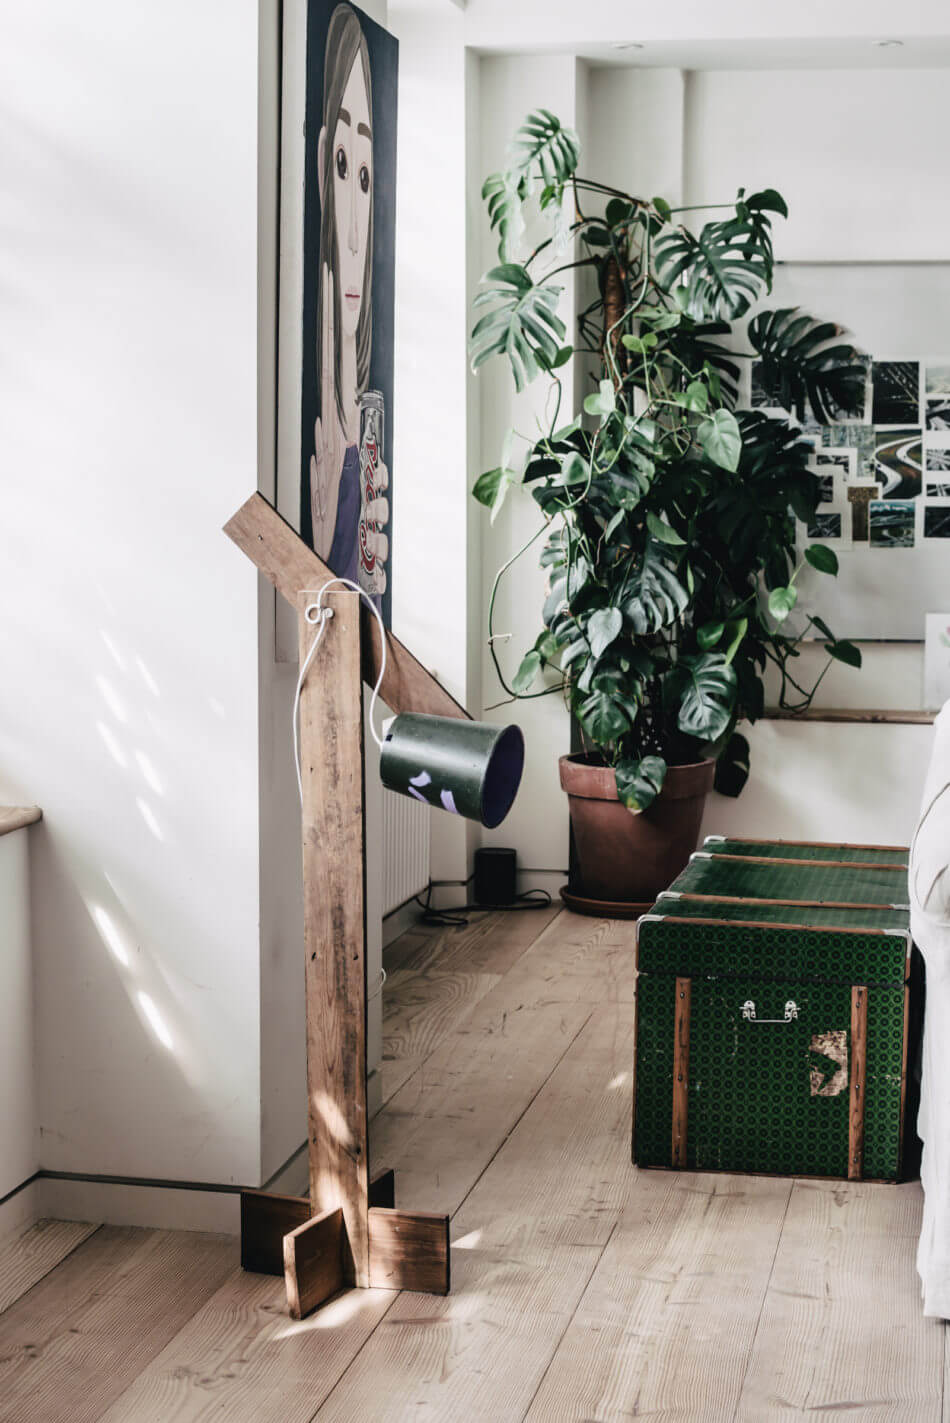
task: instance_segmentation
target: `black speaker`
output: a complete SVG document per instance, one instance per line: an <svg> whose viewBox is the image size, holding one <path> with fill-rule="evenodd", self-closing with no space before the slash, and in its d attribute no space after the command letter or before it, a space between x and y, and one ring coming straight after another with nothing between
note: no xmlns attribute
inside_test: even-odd
<svg viewBox="0 0 950 1423"><path fill-rule="evenodd" d="M517 858L515 848L483 847L474 852L474 881L473 890L474 902L480 905L505 905L513 903L517 896Z"/></svg>

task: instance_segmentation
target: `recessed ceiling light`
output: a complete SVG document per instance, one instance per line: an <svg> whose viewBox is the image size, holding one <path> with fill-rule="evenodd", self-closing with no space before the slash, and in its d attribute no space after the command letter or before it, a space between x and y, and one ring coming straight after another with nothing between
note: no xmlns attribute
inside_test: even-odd
<svg viewBox="0 0 950 1423"><path fill-rule="evenodd" d="M898 39L877 39L872 41L872 45L875 47L887 48L894 47L903 47L903 41Z"/></svg>
<svg viewBox="0 0 950 1423"><path fill-rule="evenodd" d="M611 47L616 50L627 50L634 49L639 50L645 47L642 42L614 42Z"/></svg>

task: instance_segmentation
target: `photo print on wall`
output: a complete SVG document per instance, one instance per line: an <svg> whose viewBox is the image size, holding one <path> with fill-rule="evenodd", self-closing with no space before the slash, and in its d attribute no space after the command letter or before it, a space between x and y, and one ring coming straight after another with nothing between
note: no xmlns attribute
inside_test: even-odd
<svg viewBox="0 0 950 1423"><path fill-rule="evenodd" d="M818 511L807 528L808 538L817 540L840 539L842 535L842 512L828 512Z"/></svg>
<svg viewBox="0 0 950 1423"><path fill-rule="evenodd" d="M815 463L818 468L818 473L824 478L830 478L833 482L835 470L844 481L852 481L855 477L857 461L857 450L845 448L832 451L820 447L816 453Z"/></svg>
<svg viewBox="0 0 950 1423"><path fill-rule="evenodd" d="M925 396L950 394L950 362L938 362L936 363L928 363L925 368Z"/></svg>
<svg viewBox="0 0 950 1423"><path fill-rule="evenodd" d="M869 543L871 548L892 549L913 548L915 539L916 507L914 501L898 501L876 500L869 503Z"/></svg>
<svg viewBox="0 0 950 1423"><path fill-rule="evenodd" d="M930 505L924 508L924 539L945 539L950 538L950 503L943 505Z"/></svg>
<svg viewBox="0 0 950 1423"><path fill-rule="evenodd" d="M832 503L834 499L834 475L818 470L819 488L818 503L823 504Z"/></svg>
<svg viewBox="0 0 950 1423"><path fill-rule="evenodd" d="M875 431L873 425L844 422L839 425L820 427L820 439L824 448L850 447L856 449L857 459L856 478L874 479L876 468L875 454L876 444Z"/></svg>
<svg viewBox="0 0 950 1423"><path fill-rule="evenodd" d="M380 608L388 627L391 607L392 422L394 299L397 40L354 6L329 0L308 0L307 31L303 263L304 275L300 532L335 573L358 583Z"/></svg>
<svg viewBox="0 0 950 1423"><path fill-rule="evenodd" d="M950 395L941 395L939 396L928 396L925 403L926 430L950 434Z"/></svg>
<svg viewBox="0 0 950 1423"><path fill-rule="evenodd" d="M871 423L875 425L911 425L920 422L920 363L916 361L872 361L872 385L873 391Z"/></svg>
<svg viewBox="0 0 950 1423"><path fill-rule="evenodd" d="M915 498L921 493L923 452L921 430L917 427L876 431L875 476L881 481L884 498L902 500Z"/></svg>

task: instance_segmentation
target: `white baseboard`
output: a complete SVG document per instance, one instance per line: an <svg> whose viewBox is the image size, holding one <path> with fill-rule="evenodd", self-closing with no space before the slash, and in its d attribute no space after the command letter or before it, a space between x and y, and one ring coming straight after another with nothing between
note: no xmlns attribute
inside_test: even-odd
<svg viewBox="0 0 950 1423"><path fill-rule="evenodd" d="M382 942L384 951L392 943L405 932L416 924L420 913L419 905L412 900L391 912L382 920Z"/></svg>
<svg viewBox="0 0 950 1423"><path fill-rule="evenodd" d="M68 1179L42 1178L36 1182L38 1208L35 1217L165 1229L188 1230L238 1235L240 1227L239 1195L231 1192Z"/></svg>
<svg viewBox="0 0 950 1423"><path fill-rule="evenodd" d="M305 1140L279 1172L267 1180L262 1189L278 1194L305 1196L309 1191L309 1161L307 1151L307 1144Z"/></svg>
<svg viewBox="0 0 950 1423"><path fill-rule="evenodd" d="M559 890L568 884L568 874L566 870L518 869L518 893L524 893L530 890L543 889L550 893L554 902L560 903Z"/></svg>
<svg viewBox="0 0 950 1423"><path fill-rule="evenodd" d="M39 1181L32 1181L0 1205L0 1241L9 1236L22 1234L38 1219L42 1218L43 1213L40 1208L38 1194Z"/></svg>

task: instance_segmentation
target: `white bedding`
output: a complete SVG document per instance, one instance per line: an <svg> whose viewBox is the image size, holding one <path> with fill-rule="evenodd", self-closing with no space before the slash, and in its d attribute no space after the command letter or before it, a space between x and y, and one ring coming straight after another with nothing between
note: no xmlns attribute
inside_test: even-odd
<svg viewBox="0 0 950 1423"><path fill-rule="evenodd" d="M922 801L921 814L910 857L909 882L912 932L926 965L926 997L919 1133L923 1141L921 1176L924 1192L924 1214L917 1261L921 1281L925 1315L950 1319L950 701L936 718L934 746Z"/></svg>

